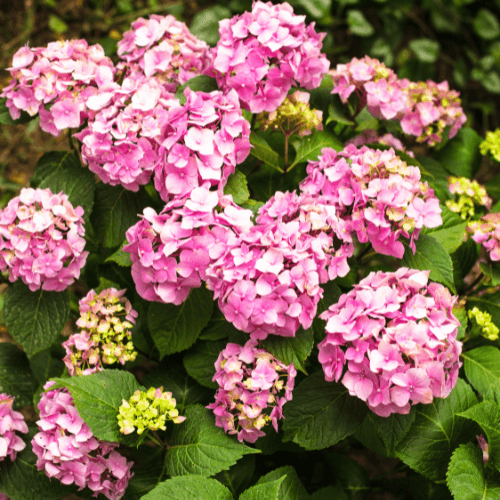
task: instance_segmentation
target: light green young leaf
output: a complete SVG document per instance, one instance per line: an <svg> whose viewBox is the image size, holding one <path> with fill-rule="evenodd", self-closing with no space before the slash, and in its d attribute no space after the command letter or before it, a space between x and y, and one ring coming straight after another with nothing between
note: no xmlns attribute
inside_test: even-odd
<svg viewBox="0 0 500 500"><path fill-rule="evenodd" d="M32 293L27 286L18 281L8 290L5 298L3 314L5 323L14 340L21 345L29 358L51 346L61 332L69 316L70 305L68 291L58 292L39 290Z"/></svg>
<svg viewBox="0 0 500 500"><path fill-rule="evenodd" d="M90 375L86 375L54 379L56 383L51 389L66 387L70 392L80 416L90 428L96 438L105 441L122 442L126 439L120 432L117 417L122 400L128 400L136 390L143 389L131 372L107 369Z"/></svg>
<svg viewBox="0 0 500 500"><path fill-rule="evenodd" d="M492 385L500 379L500 352L497 347L489 346L484 346L462 353L462 357L464 360L464 367L466 376L471 385L482 395L486 395Z"/></svg>
<svg viewBox="0 0 500 500"><path fill-rule="evenodd" d="M500 36L500 24L497 18L493 12L488 9L480 9L477 13L473 21L473 25L474 29L478 36L486 40L492 40Z"/></svg>
<svg viewBox="0 0 500 500"><path fill-rule="evenodd" d="M283 479L280 484L277 496L278 500L309 500L309 494L300 480L295 469L291 466L283 466L263 476L258 480L257 485L263 485L271 483L271 484L280 479Z"/></svg>
<svg viewBox="0 0 500 500"><path fill-rule="evenodd" d="M175 477L161 483L155 488L140 500L233 500L233 497L228 489L216 480L196 475L185 475L187 476Z"/></svg>
<svg viewBox="0 0 500 500"><path fill-rule="evenodd" d="M132 267L132 261L130 255L130 253L123 251L123 246L129 243L126 239L119 249L106 259L106 262L113 262L117 263L120 267Z"/></svg>
<svg viewBox="0 0 500 500"><path fill-rule="evenodd" d="M207 477L211 476L223 470L227 470L243 456L248 454L261 452L240 443L235 439L225 434L224 430L215 426L213 412L199 405L194 405L187 408L185 412L186 420L181 424L175 426L166 456L166 463L167 473L171 476L182 476L192 474L196 474Z"/></svg>
<svg viewBox="0 0 500 500"><path fill-rule="evenodd" d="M409 42L409 47L415 54L418 60L422 62L429 63L433 63L437 61L439 54L440 47L438 42L427 38L423 38L419 39L414 39Z"/></svg>
<svg viewBox="0 0 500 500"><path fill-rule="evenodd" d="M338 138L326 131L321 131L300 139L294 140L292 144L296 151L296 156L295 160L288 170L290 170L298 164L310 160L316 161L321 152L322 149L329 147L339 151L343 149L343 144Z"/></svg>
<svg viewBox="0 0 500 500"><path fill-rule="evenodd" d="M228 181L224 189L224 194L228 195L230 193L233 197L233 201L238 205L245 203L250 198L250 194L248 190L246 176L241 172L237 170L229 176Z"/></svg>
<svg viewBox="0 0 500 500"><path fill-rule="evenodd" d="M352 34L363 37L368 37L374 34L375 30L360 10L349 10L347 14L347 22L352 33Z"/></svg>
<svg viewBox="0 0 500 500"><path fill-rule="evenodd" d="M396 447L396 455L404 462L417 472L430 479L436 481L444 479L448 462L454 449L461 444L467 442L475 437L476 426L471 421L459 416L460 413L477 404L477 399L471 387L459 378L457 384L446 400L435 398L431 404L417 406L415 419L404 437Z"/></svg>
<svg viewBox="0 0 500 500"><path fill-rule="evenodd" d="M172 304L152 303L148 311L148 326L153 339L161 357L188 349L195 343L200 333L210 320L213 309L213 300L210 293L204 286L196 289L192 289L187 299L178 306Z"/></svg>
<svg viewBox="0 0 500 500"><path fill-rule="evenodd" d="M281 476L281 477L273 481L262 484L257 484L246 490L240 495L239 500L280 500L279 493L281 485L286 478L286 476Z"/></svg>
<svg viewBox="0 0 500 500"><path fill-rule="evenodd" d="M481 310L489 313L492 317L492 321L496 326L500 328L500 291L492 294L485 294L478 297L468 297L467 303L470 308L474 307L474 306Z"/></svg>
<svg viewBox="0 0 500 500"><path fill-rule="evenodd" d="M294 389L294 398L284 406L285 420L284 424L285 442L290 440L309 450L322 449L333 445L356 431L368 410L366 404L358 398L350 396L347 389L341 384L325 381L323 372L318 372L305 379L299 386Z"/></svg>

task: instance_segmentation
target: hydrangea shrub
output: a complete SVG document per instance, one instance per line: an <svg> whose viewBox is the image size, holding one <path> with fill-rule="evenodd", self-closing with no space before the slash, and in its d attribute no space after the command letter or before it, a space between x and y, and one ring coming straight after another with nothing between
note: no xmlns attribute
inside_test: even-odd
<svg viewBox="0 0 500 500"><path fill-rule="evenodd" d="M412 499L417 485L422 499L496 498L500 476L498 429L500 410L500 190L492 179L498 171L499 132L491 130L483 140L470 126L458 92L447 83L401 78L382 62L361 54L350 61L330 60L323 51L324 36L297 7L256 1L250 10L219 22L219 40L210 47L172 15L136 19L118 43L117 59L108 58L101 47L79 40L51 42L45 47L20 47L8 69L12 79L2 91L0 121L15 123L37 117L43 133L69 135L73 150L47 153L38 161L31 181L0 209L1 320L7 334L0 346L0 499L59 500L67 497L121 499L278 500L369 499L382 492L389 498ZM368 475L369 462L384 464L381 476Z"/></svg>

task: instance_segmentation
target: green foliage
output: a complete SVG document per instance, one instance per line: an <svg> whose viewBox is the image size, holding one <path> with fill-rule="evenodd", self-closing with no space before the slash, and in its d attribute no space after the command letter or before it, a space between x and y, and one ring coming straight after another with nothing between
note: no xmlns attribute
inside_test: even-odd
<svg viewBox="0 0 500 500"><path fill-rule="evenodd" d="M190 29L193 34L197 37L211 45L215 45L219 39L218 32L218 25L220 20L231 17L231 11L226 7L215 5L204 10L196 14L193 19Z"/></svg>
<svg viewBox="0 0 500 500"><path fill-rule="evenodd" d="M226 342L220 341L214 342L199 342L189 351L185 355L183 361L185 369L189 375L202 385L211 389L214 389L218 387L217 383L212 381L215 371L214 365L221 351L226 346Z"/></svg>
<svg viewBox="0 0 500 500"><path fill-rule="evenodd" d="M230 176L226 185L224 188L225 195L230 194L233 196L233 200L236 204L241 205L248 201L250 194L248 190L247 182L246 177L243 173L237 170Z"/></svg>
<svg viewBox="0 0 500 500"><path fill-rule="evenodd" d="M500 353L497 347L490 346L483 346L462 354L464 361L464 367L466 376L471 385L482 395L485 395L493 384L500 378Z"/></svg>
<svg viewBox="0 0 500 500"><path fill-rule="evenodd" d="M296 155L295 160L290 167L290 169L294 167L298 164L310 160L316 160L322 149L328 147L339 151L343 149L343 145L338 138L327 132L323 131L324 132L318 132L310 136L308 136L291 142L296 151Z"/></svg>

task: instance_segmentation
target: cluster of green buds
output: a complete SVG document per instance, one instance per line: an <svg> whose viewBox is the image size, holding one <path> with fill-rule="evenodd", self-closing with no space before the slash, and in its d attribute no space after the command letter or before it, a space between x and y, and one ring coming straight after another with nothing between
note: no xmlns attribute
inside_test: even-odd
<svg viewBox="0 0 500 500"><path fill-rule="evenodd" d="M492 200L488 195L485 187L481 185L475 180L472 181L464 177L448 177L448 183L449 191L455 195L455 199L446 201L446 204L450 210L460 215L462 219L468 219L476 216L476 206L484 207L489 210L492 204Z"/></svg>
<svg viewBox="0 0 500 500"><path fill-rule="evenodd" d="M118 420L118 424L120 428L120 432L125 435L130 434L136 429L139 436L146 430L156 431L159 430L166 430L166 422L169 420L177 424L182 423L187 417L180 416L176 407L176 401L170 392L162 392L164 387L156 388L151 387L147 392L138 390L132 395L128 401L122 400L122 404L119 409Z"/></svg>
<svg viewBox="0 0 500 500"><path fill-rule="evenodd" d="M80 374L87 375L103 369L101 364L113 364L119 362L123 365L128 361L135 361L137 354L131 339L131 332L137 313L132 307L129 301L123 296L125 290L118 291L114 288L102 290L98 295L93 289L79 303L80 317L75 324L82 329L79 333L70 336L69 340L62 344L66 351L64 361L71 376Z"/></svg>
<svg viewBox="0 0 500 500"><path fill-rule="evenodd" d="M322 130L322 111L310 109L309 102L310 94L305 92L295 91L286 98L276 111L270 112L262 112L257 117L258 124L264 131L270 128L277 131L280 130L287 136L294 134L301 136L311 135L312 130Z"/></svg>
<svg viewBox="0 0 500 500"><path fill-rule="evenodd" d="M482 155L490 154L496 161L500 162L500 129L493 131L487 132L485 140L480 144L480 151Z"/></svg>
<svg viewBox="0 0 500 500"><path fill-rule="evenodd" d="M492 317L489 313L481 311L476 307L468 311L468 316L472 326L470 332L471 330L471 337L482 336L492 341L496 341L499 337L499 329L492 321Z"/></svg>

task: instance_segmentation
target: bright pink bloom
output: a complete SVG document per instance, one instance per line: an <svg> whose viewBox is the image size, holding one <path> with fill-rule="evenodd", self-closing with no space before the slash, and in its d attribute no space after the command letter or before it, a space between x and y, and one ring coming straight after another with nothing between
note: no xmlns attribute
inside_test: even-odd
<svg viewBox="0 0 500 500"><path fill-rule="evenodd" d="M477 243L481 244L486 251L490 260L494 262L500 261L500 213L491 212L485 215L478 221L474 221L470 222L467 228L467 232L472 235L472 239Z"/></svg>
<svg viewBox="0 0 500 500"><path fill-rule="evenodd" d="M28 432L28 428L25 422L22 414L12 409L13 403L15 398L4 393L0 395L0 463L8 456L12 462L15 460L18 452L23 450L26 446L23 440L16 433L16 431L24 434Z"/></svg>

